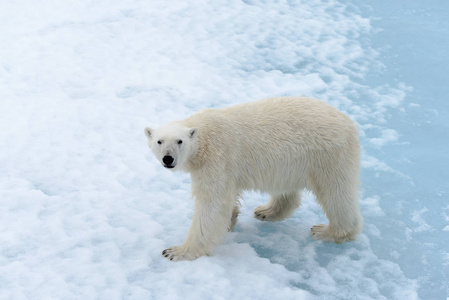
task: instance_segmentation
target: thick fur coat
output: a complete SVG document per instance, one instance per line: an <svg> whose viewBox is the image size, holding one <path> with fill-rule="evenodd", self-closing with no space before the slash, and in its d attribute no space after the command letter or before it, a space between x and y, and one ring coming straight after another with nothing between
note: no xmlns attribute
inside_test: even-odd
<svg viewBox="0 0 449 300"><path fill-rule="evenodd" d="M316 225L310 230L314 238L338 243L354 239L362 227L358 196L360 153L357 128L349 117L321 101L298 97L284 97L260 100L222 109L205 109L184 120L169 123L157 129L145 128L149 146L163 166L172 170L182 170L190 173L195 207L192 224L185 241L182 245L164 250L163 255L171 260L191 260L203 255L211 254L213 250L221 241L226 232L234 227L238 213L238 197L243 190L254 190L268 193L271 197L268 203L255 209L255 217L264 221L278 221L289 217L300 204L300 194L303 189L311 190L322 207L329 221L329 225Z"/></svg>

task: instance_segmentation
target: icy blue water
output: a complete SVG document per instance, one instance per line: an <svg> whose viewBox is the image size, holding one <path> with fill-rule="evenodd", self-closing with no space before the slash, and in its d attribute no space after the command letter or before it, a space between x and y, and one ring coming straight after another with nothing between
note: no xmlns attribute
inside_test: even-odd
<svg viewBox="0 0 449 300"><path fill-rule="evenodd" d="M388 258L399 253L397 261L406 274L412 278L417 278L420 285L419 296L423 299L443 299L449 295L449 232L447 227L449 219L449 184L448 177L449 162L448 158L449 148L449 83L448 79L449 67L449 3L445 1L378 1L369 4L369 8L364 1L347 1L355 4L361 9L362 15L374 18L372 25L381 30L371 36L370 42L374 48L381 49L379 58L386 66L381 72L368 75L365 81L373 85L403 83L411 88L407 93L404 104L400 109L392 111L388 118L388 126L398 132L400 137L396 142L385 147L375 155L407 178L391 174L378 177L371 172L364 172L365 193L379 193L382 197L381 206L389 217L399 222L381 225L382 237L378 242L372 242L372 247L382 257Z"/></svg>
<svg viewBox="0 0 449 300"><path fill-rule="evenodd" d="M449 295L449 272L448 129L449 3L445 1L369 1L354 0L262 1L254 0L218 2L152 1L40 1L20 0L0 3L0 226L0 299L446 299ZM311 240L309 227L327 220L311 194L306 194L301 207L291 219L273 224L252 219L252 210L267 200L267 195L246 193L238 225L211 257L204 257L192 262L171 263L159 255L164 248L182 243L191 221L190 180L186 174L174 174L162 169L147 149L143 128L182 118L204 107L221 107L266 97L298 94L320 98L349 114L358 123L363 151L361 204L365 226L357 241L338 245Z"/></svg>

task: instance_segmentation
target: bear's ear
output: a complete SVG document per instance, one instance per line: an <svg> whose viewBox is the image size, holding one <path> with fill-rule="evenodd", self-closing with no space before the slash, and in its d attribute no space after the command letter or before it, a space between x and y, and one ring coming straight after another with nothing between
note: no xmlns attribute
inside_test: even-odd
<svg viewBox="0 0 449 300"><path fill-rule="evenodd" d="M189 136L190 138L194 138L197 134L198 133L198 129L196 128L192 128L190 129L189 130Z"/></svg>
<svg viewBox="0 0 449 300"><path fill-rule="evenodd" d="M147 136L148 139L151 139L152 137L152 131L154 130L150 129L152 128L146 127L144 131L146 136Z"/></svg>

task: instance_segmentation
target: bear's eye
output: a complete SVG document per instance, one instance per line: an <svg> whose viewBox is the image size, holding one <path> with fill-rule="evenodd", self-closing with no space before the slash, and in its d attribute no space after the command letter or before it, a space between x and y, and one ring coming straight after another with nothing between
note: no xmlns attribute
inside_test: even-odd
<svg viewBox="0 0 449 300"><path fill-rule="evenodd" d="M178 140L178 144L182 144L184 142L182 140Z"/></svg>
<svg viewBox="0 0 449 300"><path fill-rule="evenodd" d="M160 140L156 142L159 144L162 144L162 141Z"/></svg>

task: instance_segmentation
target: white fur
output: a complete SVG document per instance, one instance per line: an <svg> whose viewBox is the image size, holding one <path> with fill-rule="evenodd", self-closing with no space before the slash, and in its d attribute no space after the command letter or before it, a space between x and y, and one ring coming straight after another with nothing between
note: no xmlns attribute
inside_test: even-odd
<svg viewBox="0 0 449 300"><path fill-rule="evenodd" d="M170 123L155 130L145 128L151 149L161 163L164 155L173 154L176 166L170 170L182 170L191 173L192 193L195 199L195 208L192 224L185 241L182 245L164 250L163 255L171 260L191 260L203 255L209 255L221 241L226 232L234 227L238 213L238 197L243 190L255 190L271 194L270 202L255 209L255 218L266 221L277 221L289 217L300 204L300 192L305 188L313 191L329 220L329 225L316 225L310 230L314 238L338 243L350 240L361 230L362 222L358 200L359 160L359 145L357 127L347 116L321 101L297 97L284 97L256 101L222 109L208 109L201 111L186 119ZM177 144L179 140L183 141L181 145Z"/></svg>

